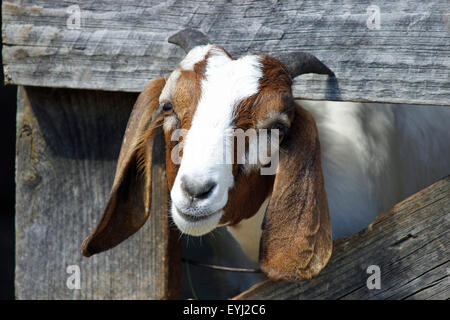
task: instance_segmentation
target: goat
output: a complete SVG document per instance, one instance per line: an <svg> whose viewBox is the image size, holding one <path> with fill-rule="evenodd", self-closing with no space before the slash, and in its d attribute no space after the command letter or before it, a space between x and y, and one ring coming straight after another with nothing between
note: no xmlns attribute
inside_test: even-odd
<svg viewBox="0 0 450 320"><path fill-rule="evenodd" d="M316 73L334 76L333 72L314 56L304 53L294 53L283 55L278 58L263 54L247 55L235 60L224 48L209 44L207 37L200 32L187 29L171 37L169 41L183 47L187 54L169 77L152 80L139 96L131 114L120 153L112 190L102 217L96 227L82 244L82 254L87 257L114 247L136 232L148 218L151 198L151 160L155 127L162 121L166 145L166 169L172 204L170 212L173 220L182 232L197 236L205 234L220 226L226 226L250 258L258 260L262 270L270 279L293 281L310 278L318 274L328 262L332 249L332 236L349 234L363 228L380 212L399 199L393 196L380 204L377 197L370 198L371 192L382 193L381 187L388 181L382 173L384 161L374 163L369 160L362 170L374 165L373 172L364 172L363 178L372 173L381 177L362 192L369 197L357 198L366 182L348 172L340 172L338 162L345 159L331 158L338 154L331 130L346 130L344 124L351 125L358 120L356 114L351 114L340 125L327 127L332 121L312 107L307 110L293 100L291 88L293 78L304 73ZM226 131L236 129L276 129L280 131L279 158L276 175L261 175L258 170L265 165L227 164L215 162L219 147L226 145L226 153L233 154ZM188 132L180 146L181 162L175 164L171 155L176 145L171 137L177 129L184 129ZM385 118L391 114L380 112L376 121L393 121ZM382 129L373 124L373 135L382 135ZM330 201L332 229L328 209L327 192ZM321 148L326 162L322 173ZM318 119L319 127L325 130L318 132L314 118ZM322 148L319 139L326 141ZM197 157L200 149L203 157Z"/></svg>

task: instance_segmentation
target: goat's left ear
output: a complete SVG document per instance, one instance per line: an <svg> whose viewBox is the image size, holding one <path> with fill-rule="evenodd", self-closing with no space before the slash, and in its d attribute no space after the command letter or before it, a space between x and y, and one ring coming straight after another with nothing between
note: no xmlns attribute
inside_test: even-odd
<svg viewBox="0 0 450 320"><path fill-rule="evenodd" d="M271 199L267 209L262 228L263 228L260 246L260 266L264 273L272 280L294 281L304 279L309 279L319 273L327 263L331 255L332 249L332 241L328 206L321 166L321 157L320 146L317 129L312 115L297 104L295 114L290 130L280 146L280 157Z"/></svg>

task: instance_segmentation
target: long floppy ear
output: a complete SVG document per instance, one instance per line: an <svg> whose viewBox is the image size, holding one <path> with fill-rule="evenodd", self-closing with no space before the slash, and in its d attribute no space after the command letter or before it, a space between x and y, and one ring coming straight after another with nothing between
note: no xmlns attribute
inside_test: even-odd
<svg viewBox="0 0 450 320"><path fill-rule="evenodd" d="M332 247L332 241L328 206L321 166L321 157L320 146L317 129L313 118L309 113L298 105L295 105L295 115L289 132L280 146L280 157L272 194L264 219L262 235L260 246L260 262L261 268L267 276L273 280L295 281L302 279L309 279L320 272L327 263L331 255Z"/></svg>
<svg viewBox="0 0 450 320"><path fill-rule="evenodd" d="M149 83L139 96L134 106L128 122L119 157L113 184L103 215L95 228L83 242L81 249L82 254L87 257L109 249L117 245L139 230L146 221L149 215L151 200L151 173L152 155L156 123L160 120L159 99L160 94L165 84L165 78L158 78Z"/></svg>

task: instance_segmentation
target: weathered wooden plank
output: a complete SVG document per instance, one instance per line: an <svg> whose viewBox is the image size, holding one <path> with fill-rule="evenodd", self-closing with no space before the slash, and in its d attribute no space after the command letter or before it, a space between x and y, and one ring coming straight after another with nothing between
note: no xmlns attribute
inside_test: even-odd
<svg viewBox="0 0 450 320"><path fill-rule="evenodd" d="M450 176L448 176L400 203L382 215L366 230L348 238L336 240L334 251L329 263L314 280L295 283L279 283L264 281L238 296L234 299L450 299L450 291ZM380 266L381 288L369 290L366 282L372 273L368 274L366 269L372 265Z"/></svg>
<svg viewBox="0 0 450 320"><path fill-rule="evenodd" d="M246 0L237 2L221 1L216 2L187 0L181 1L92 1L10 0L3 2L3 62L7 82L26 85L129 91L140 91L150 79L169 73L184 54L182 50L166 42L169 36L185 27L198 28L205 32L213 42L224 47L235 55L261 51L273 54L280 52L307 51L317 55L336 73L338 82L328 82L326 76L306 75L296 81L294 89L295 98L449 105L450 97L449 67L450 45L448 2L439 0L422 1L415 0L388 2L377 0L323 2L319 1L260 1ZM79 7L79 26L74 11L68 9L75 4ZM376 16L379 8L379 25Z"/></svg>
<svg viewBox="0 0 450 320"><path fill-rule="evenodd" d="M154 156L153 181L159 187L153 189L152 211L149 220L139 232L114 249L87 259L81 256L80 249L82 241L94 227L101 214L111 187L120 145L130 111L136 99L136 94L62 89L34 88L20 88L18 96L16 175L16 298L24 299L158 299L176 296L179 283L180 250L170 235L167 211L168 195L161 186L166 184L164 158L161 137ZM70 290L65 284L70 275L65 271L70 264L80 266L81 289Z"/></svg>

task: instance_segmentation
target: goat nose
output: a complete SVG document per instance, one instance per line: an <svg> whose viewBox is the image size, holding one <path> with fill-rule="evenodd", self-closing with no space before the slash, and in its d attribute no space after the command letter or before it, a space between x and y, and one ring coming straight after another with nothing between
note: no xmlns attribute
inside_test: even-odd
<svg viewBox="0 0 450 320"><path fill-rule="evenodd" d="M186 195L192 199L204 199L210 196L217 184L214 181L200 182L189 180L184 177L182 178L181 179L181 187L183 191Z"/></svg>

